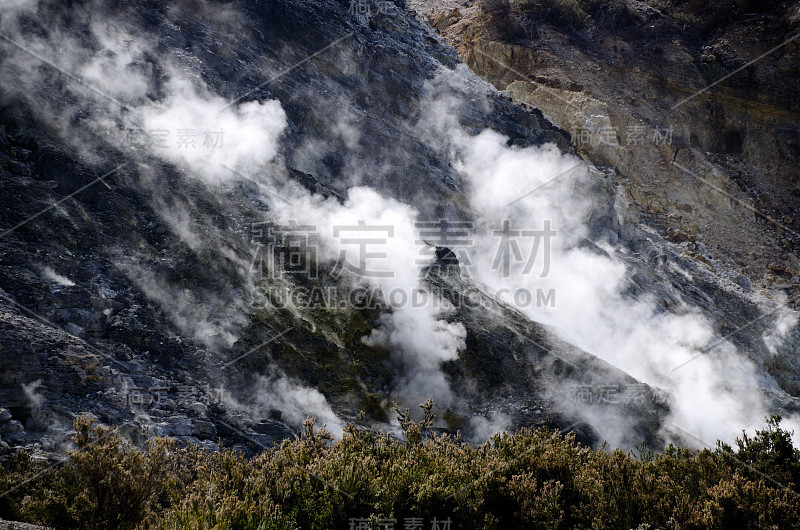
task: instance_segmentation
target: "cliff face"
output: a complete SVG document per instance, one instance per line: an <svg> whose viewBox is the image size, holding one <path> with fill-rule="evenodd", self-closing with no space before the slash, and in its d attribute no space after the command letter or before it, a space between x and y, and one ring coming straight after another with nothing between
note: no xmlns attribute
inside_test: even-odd
<svg viewBox="0 0 800 530"><path fill-rule="evenodd" d="M665 421L670 418L684 428L710 424L701 439L744 426L723 424L770 411L794 412L797 385L792 314L753 276L781 243L752 213L727 197L709 192L671 162L728 187L748 159L732 152L721 162L691 145L717 142L714 123L684 142L676 125L670 141L645 130L645 142L570 146L570 129L583 125L595 133L639 123L654 128L666 113L655 97L632 114L624 98L660 85L645 69L623 82L588 52L554 45L549 54L484 38L469 17L480 17L474 6L431 19L477 72L509 93L501 94L460 63L458 54L399 1L128 2L87 2L18 2L1 9L0 158L5 200L0 215L0 407L0 434L5 443L54 453L64 449L71 417L85 411L140 440L140 429L214 446L218 438L257 449L291 434L306 415L316 415L336 430L349 420L390 428L393 400L410 407L434 395L444 427L478 439L497 429L541 425L576 429L585 441L625 446L687 437ZM342 269L344 229L383 227L386 260L372 276ZM738 131L743 154L769 149L770 143L734 120L791 120L781 103L765 101L759 111L729 111L725 127ZM522 251L509 241L511 227L539 237L552 222L559 235L547 257L536 256L537 276L523 272ZM774 179L751 184L757 192L793 181L788 155L773 157ZM750 260L732 234L751 233L759 259ZM429 233L444 221L470 235ZM700 114L705 104L696 97L679 111ZM536 63L545 65L546 74L520 80ZM437 301L435 305L399 301L391 294ZM793 290L792 270L774 268ZM595 75L602 75L615 89L603 92ZM736 396L744 403L731 414L724 410ZM674 375L675 366L690 361L694 368ZM601 169L581 164L576 152L583 154ZM739 150L732 133L723 144Z"/></svg>
<svg viewBox="0 0 800 530"><path fill-rule="evenodd" d="M675 243L687 242L691 253L701 242L707 259L740 269L758 287L784 284L798 273L798 156L798 77L800 65L797 36L800 25L797 2L726 6L653 2L511 2L509 13L499 14L485 7L503 2L458 2L412 3L456 49L473 70L517 101L537 108L572 136L572 143L592 162L613 172L622 199L630 202L629 216L654 226ZM783 276L770 263L790 269ZM501 32L500 24L514 26Z"/></svg>
<svg viewBox="0 0 800 530"><path fill-rule="evenodd" d="M797 2L746 3L602 2L440 2L414 2L410 4L456 49L470 68L521 104L537 108L557 126L570 133L574 149L608 175L621 213L629 223L652 227L666 239L679 246L687 260L711 267L717 277L729 279L749 293L785 292L792 307L797 303L799 271L798 195L798 98L800 6Z"/></svg>

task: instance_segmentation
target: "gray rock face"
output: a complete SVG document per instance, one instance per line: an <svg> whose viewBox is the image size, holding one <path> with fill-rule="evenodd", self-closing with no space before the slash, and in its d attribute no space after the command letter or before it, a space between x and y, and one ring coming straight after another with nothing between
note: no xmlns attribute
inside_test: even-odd
<svg viewBox="0 0 800 530"><path fill-rule="evenodd" d="M319 392L339 418L355 422L364 409L369 424L386 426L392 387L405 375L390 351L364 341L389 311L384 307L262 312L243 302L254 291L247 269L253 265L252 229L266 214L257 177L236 179L228 186L214 189L174 164L90 131L93 120L125 121L129 113L104 114L104 105L81 97L53 71L51 82L18 87L0 82L0 173L6 198L0 218L0 407L0 439L21 446L42 439L53 452L63 451L63 436L77 412L88 411L141 444L141 426L152 436L169 436L215 448L215 440L257 451L291 435L312 408ZM146 71L149 89L143 101L125 102L128 107L165 104L170 58L226 101L280 101L288 120L274 160L259 168L288 187L295 185L341 202L355 183L415 207L424 221L450 216L469 220L462 179L447 154L422 141L419 130L437 73L463 68L456 54L398 2L371 17L349 13L349 1L295 0L219 3L219 15L191 3L82 1L72 15L63 12L55 0L14 26L23 40L64 26L85 48L101 47L85 12L105 13L111 24L153 42L153 55L125 66ZM447 411L451 429L470 429L470 418L498 413L509 417L511 426L575 427L584 441L600 443L604 435L591 426L589 416L604 417L605 408L577 410L563 390L571 385L638 387L638 380L557 337L554 331L494 301L489 309L461 307L455 316L466 327L465 347L458 359L443 363L443 373L462 398ZM669 243L618 221L614 190L600 185L589 191L599 203L583 245L602 255L602 241L618 244L631 276L630 299L651 294L667 308L685 300L725 319L735 314L737 325L757 316L758 308L721 289L703 269L690 282L668 266L674 262L692 268ZM550 125L538 111L519 108L470 73L458 71L461 82L445 89L460 102L453 111L460 126L474 135L489 128L509 137L508 146L525 147L551 143L568 153L567 135ZM637 400L613 409L632 426L619 442L630 447L644 440L657 445L670 400L646 386ZM443 251L429 282L449 297L481 287L458 275L458 259ZM289 287L336 287L328 274L290 281ZM48 110L61 107L78 126L64 134ZM0 64L1 78L10 79L36 62L28 56L23 63ZM764 327L755 326L735 339L747 348L759 343ZM100 183L98 178L127 160L127 167ZM289 405L290 393L302 395Z"/></svg>
<svg viewBox="0 0 800 530"><path fill-rule="evenodd" d="M197 420L193 422L192 429L192 434L196 437L200 439L213 439L217 433L216 428L213 423L207 421L201 420Z"/></svg>

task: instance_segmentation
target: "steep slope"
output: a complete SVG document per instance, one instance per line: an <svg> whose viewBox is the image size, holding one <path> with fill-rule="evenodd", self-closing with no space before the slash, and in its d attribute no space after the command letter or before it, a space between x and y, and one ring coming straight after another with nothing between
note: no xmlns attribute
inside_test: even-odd
<svg viewBox="0 0 800 530"><path fill-rule="evenodd" d="M796 2L672 2L624 0L587 2L449 1L410 3L460 54L468 66L519 103L540 109L552 122L570 133L572 146L609 176L624 223L649 227L679 247L685 259L701 268L709 267L719 284L752 299L786 299L789 307L796 306L800 265L797 256L798 167L797 134L798 30L800 7ZM796 347L758 356L763 367L789 393L796 394ZM728 334L752 321L754 312L706 303Z"/></svg>
<svg viewBox="0 0 800 530"><path fill-rule="evenodd" d="M754 286L787 290L792 301L796 296L798 272L796 214L798 204L797 94L799 6L797 2L737 3L647 2L621 0L604 2L412 2L476 72L521 103L536 107L571 135L572 144L592 162L612 173L631 220L655 226L674 243L687 243L687 252L747 275Z"/></svg>
<svg viewBox="0 0 800 530"><path fill-rule="evenodd" d="M564 134L535 110L526 110L501 95L458 62L458 55L398 3L369 4L369 13L359 12L347 1L196 2L30 2L3 7L0 157L6 199L0 214L0 302L2 309L0 404L10 411L0 426L3 441L49 452L62 450L71 417L85 411L141 440L140 429L214 446L218 437L256 449L290 435L306 415L315 415L336 431L348 420L391 427L391 401L409 407L433 395L447 427L478 439L499 428L543 424L578 430L584 440L628 447L693 434L703 439L746 426L733 424L769 410L794 411L795 403L758 365L785 342L757 301L719 282L711 268L686 257L663 237L621 215L615 179L580 164ZM508 225L534 232L552 221L559 233L550 257L537 256L536 264L553 270L537 276L523 270L522 250L509 245L510 270L502 270L497 238L507 242ZM361 261L345 254L347 229L382 226L385 258L363 253L373 239L349 238L362 252ZM470 229L470 244L419 233L441 220ZM691 376L672 378L667 370L699 353L712 353L693 363ZM700 407L686 399L696 377L703 379ZM742 410L721 412L731 398L744 396ZM780 371L783 387L793 389L794 368ZM466 290L480 299L476 306L455 295ZM456 260L465 275L440 272ZM411 300L421 292L430 303L415 305ZM364 275L365 260L380 269ZM538 303L519 304L521 292ZM741 381L761 390L737 390ZM721 361L723 376L711 375Z"/></svg>

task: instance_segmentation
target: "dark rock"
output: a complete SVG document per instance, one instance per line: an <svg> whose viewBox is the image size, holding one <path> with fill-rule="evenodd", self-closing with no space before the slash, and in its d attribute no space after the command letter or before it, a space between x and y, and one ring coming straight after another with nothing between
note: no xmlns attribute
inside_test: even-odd
<svg viewBox="0 0 800 530"><path fill-rule="evenodd" d="M193 425L193 429L192 434L199 439L210 439L216 437L217 431L213 423L208 421L200 420L194 420Z"/></svg>
<svg viewBox="0 0 800 530"><path fill-rule="evenodd" d="M741 287L744 291L748 292L752 292L752 284L748 277L742 274L734 278L734 282Z"/></svg>
<svg viewBox="0 0 800 530"><path fill-rule="evenodd" d="M249 428L255 433L269 436L272 440L279 440L293 437L292 431L286 427L283 423L269 420L260 420L262 421L252 424Z"/></svg>

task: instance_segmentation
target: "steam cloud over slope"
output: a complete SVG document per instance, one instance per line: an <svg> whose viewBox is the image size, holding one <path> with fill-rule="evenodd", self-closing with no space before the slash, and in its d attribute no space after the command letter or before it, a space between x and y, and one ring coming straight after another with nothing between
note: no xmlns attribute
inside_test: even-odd
<svg viewBox="0 0 800 530"><path fill-rule="evenodd" d="M368 185L371 172L389 174L387 167L359 167L353 160L370 159L362 149L357 113L348 108L337 111L333 136L343 145L342 181L350 184L335 194L312 191L290 179L282 143L291 128L288 105L273 97L232 102L203 81L201 68L182 55L154 47L121 22L88 12L76 14L90 28L91 44L56 30L46 39L18 31L3 68L3 90L27 100L77 150L100 162L92 146L112 143L139 172L137 186L151 194L150 205L174 234L196 253L223 256L233 289L187 289L142 256L118 250L116 265L183 334L216 355L226 355L250 323L248 302L258 287L248 255L220 222L186 197L158 187L161 163L220 197L241 185L263 216L260 220L313 226L319 238L316 259L330 267L344 256L358 262L341 233L356 226L381 227L385 243L369 263L373 273L349 277L355 285L408 294L428 288L421 277L434 258L421 252L417 224L435 217L430 203L409 204ZM467 131L457 119L459 106L489 106L491 89L475 81L473 75L460 66L453 71L442 68L426 87L430 100L404 124L419 144L447 157L446 164L462 179L464 200L451 221L470 222L472 244L465 250L472 263L462 264L473 280L536 322L550 326L561 339L671 396L671 422L702 440L729 439L742 428L758 424L769 410L760 387L779 388L760 374L746 355L719 337L701 309L676 295L676 304L665 310L652 295L631 295L630 250L613 239L590 238L589 219L602 199L589 193L600 177L576 157L551 144L519 147L488 127ZM388 349L402 370L389 390L393 398L408 404L431 396L443 407L458 406L461 389L451 387L445 365L457 360L467 345L468 327L432 292L426 305L398 304L383 313L363 340L366 345ZM259 411L278 408L296 425L305 414L315 414L341 433L341 422L323 393L288 376L270 361L274 373L258 376L252 387ZM574 403L562 402L563 411L580 417L611 443L622 443L620 432L631 428L623 407L597 415ZM535 233L552 228L555 237L520 239L508 271L499 265L498 233L504 226ZM2 12L5 32L18 30L20 16L36 16L37 2L7 4ZM509 423L502 411L471 419L482 436ZM555 292L554 308L519 303L513 294ZM797 318L787 314L767 336L767 346L776 349ZM71 103L63 108L44 88L56 77ZM469 102L462 96L466 86L479 87L487 101ZM40 64L31 52L76 75L70 79ZM674 266L691 283L693 273ZM667 427L662 434L668 438L676 433ZM146 138L131 139L135 132L144 133Z"/></svg>

